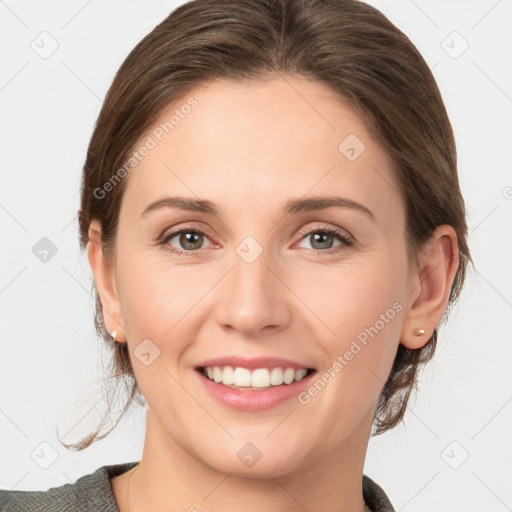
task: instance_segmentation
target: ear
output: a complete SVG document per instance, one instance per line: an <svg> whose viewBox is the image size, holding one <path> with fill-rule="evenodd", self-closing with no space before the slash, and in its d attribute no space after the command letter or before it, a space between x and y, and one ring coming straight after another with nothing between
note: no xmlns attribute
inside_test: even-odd
<svg viewBox="0 0 512 512"><path fill-rule="evenodd" d="M117 330L117 341L123 342L125 338L124 320L116 287L115 274L115 270L114 265L105 258L101 244L102 234L101 224L97 219L93 219L90 224L88 232L88 236L89 240L87 246L88 259L92 270L96 286L101 302L104 321L106 327L110 333Z"/></svg>
<svg viewBox="0 0 512 512"><path fill-rule="evenodd" d="M415 349L423 347L430 339L434 330L438 325L445 311L449 298L454 278L459 265L459 252L456 233L453 227L448 225L443 225L436 228L436 229L418 256L418 266L410 270L410 275L408 301L400 341L406 348ZM418 330L424 330L422 334Z"/></svg>

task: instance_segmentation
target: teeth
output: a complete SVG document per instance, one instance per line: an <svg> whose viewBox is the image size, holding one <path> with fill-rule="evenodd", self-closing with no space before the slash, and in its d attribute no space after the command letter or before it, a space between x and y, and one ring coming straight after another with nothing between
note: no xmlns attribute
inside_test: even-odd
<svg viewBox="0 0 512 512"><path fill-rule="evenodd" d="M238 386L249 387L251 386L251 371L245 368L237 367L234 372L234 385ZM220 367L219 370L220 372Z"/></svg>
<svg viewBox="0 0 512 512"><path fill-rule="evenodd" d="M221 373L222 377L222 382L227 385L231 385L234 384L235 380L234 374L234 370L231 366L228 366L224 367Z"/></svg>
<svg viewBox="0 0 512 512"><path fill-rule="evenodd" d="M213 370L213 378L216 383L219 383L222 379L222 371L220 367L214 367Z"/></svg>
<svg viewBox="0 0 512 512"><path fill-rule="evenodd" d="M270 386L270 374L268 370L264 368L260 368L262 369L257 369L253 371L251 378L251 387L266 387Z"/></svg>
<svg viewBox="0 0 512 512"><path fill-rule="evenodd" d="M295 370L290 368L289 368L285 370L283 377L284 382L287 384L289 384L293 382L295 378Z"/></svg>
<svg viewBox="0 0 512 512"><path fill-rule="evenodd" d="M296 381L301 381L307 373L307 369L302 369L296 370L292 368L285 368L275 367L270 370L266 368L259 368L252 371L246 368L241 367L223 366L224 367L215 366L203 369L203 374L215 382L233 387L262 388L267 388L270 386L278 386L283 384L290 384Z"/></svg>

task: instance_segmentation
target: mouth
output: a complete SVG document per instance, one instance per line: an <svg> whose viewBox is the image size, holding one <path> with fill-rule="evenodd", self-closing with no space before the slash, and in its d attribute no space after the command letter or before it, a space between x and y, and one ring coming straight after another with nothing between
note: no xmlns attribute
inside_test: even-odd
<svg viewBox="0 0 512 512"><path fill-rule="evenodd" d="M280 387L287 386L302 381L316 372L315 368L293 368L287 367L257 368L251 369L243 367L236 367L229 365L223 366L202 366L196 367L196 371L210 381L227 387L233 389L256 391L263 391Z"/></svg>

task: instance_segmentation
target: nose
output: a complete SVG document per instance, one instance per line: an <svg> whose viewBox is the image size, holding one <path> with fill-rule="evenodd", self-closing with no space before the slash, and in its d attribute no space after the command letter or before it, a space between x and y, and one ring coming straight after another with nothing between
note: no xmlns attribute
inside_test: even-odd
<svg viewBox="0 0 512 512"><path fill-rule="evenodd" d="M224 329L234 330L244 336L253 337L266 333L277 332L287 328L290 322L291 314L291 306L290 302L292 294L285 284L285 279L269 253L264 251L253 261L245 257L244 252L236 253L233 259L233 267L221 284L219 300L216 312L218 324Z"/></svg>

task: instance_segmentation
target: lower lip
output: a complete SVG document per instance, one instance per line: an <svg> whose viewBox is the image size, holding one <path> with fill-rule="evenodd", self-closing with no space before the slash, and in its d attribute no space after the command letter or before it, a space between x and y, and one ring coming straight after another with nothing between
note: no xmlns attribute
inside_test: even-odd
<svg viewBox="0 0 512 512"><path fill-rule="evenodd" d="M235 389L213 381L204 376L200 370L196 370L197 375L205 388L212 396L220 402L232 408L243 411L257 411L269 409L276 406L300 393L303 389L309 385L311 378L315 375L315 371L304 378L300 381L296 381L290 384L285 384L265 390L253 390Z"/></svg>

